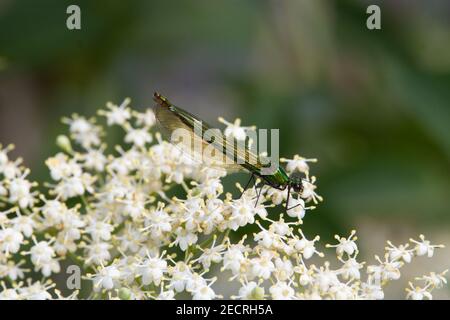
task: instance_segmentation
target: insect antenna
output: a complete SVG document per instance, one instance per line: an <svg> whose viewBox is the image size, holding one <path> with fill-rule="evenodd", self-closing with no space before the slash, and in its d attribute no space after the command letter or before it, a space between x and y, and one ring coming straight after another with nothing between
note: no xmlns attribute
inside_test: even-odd
<svg viewBox="0 0 450 320"><path fill-rule="evenodd" d="M289 210L288 207L290 196L291 186L289 185L288 187L288 191L286 205L286 211Z"/></svg>

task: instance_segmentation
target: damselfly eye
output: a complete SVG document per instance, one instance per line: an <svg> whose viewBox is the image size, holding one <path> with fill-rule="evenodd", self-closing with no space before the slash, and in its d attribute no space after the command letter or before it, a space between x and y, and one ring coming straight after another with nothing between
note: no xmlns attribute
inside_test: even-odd
<svg viewBox="0 0 450 320"><path fill-rule="evenodd" d="M294 192L299 193L303 191L303 184L302 182L303 178L302 174L298 172L294 172L290 177L290 186Z"/></svg>
<svg viewBox="0 0 450 320"><path fill-rule="evenodd" d="M302 192L303 186L301 182L299 183L297 183L293 185L293 187L294 191L298 193Z"/></svg>

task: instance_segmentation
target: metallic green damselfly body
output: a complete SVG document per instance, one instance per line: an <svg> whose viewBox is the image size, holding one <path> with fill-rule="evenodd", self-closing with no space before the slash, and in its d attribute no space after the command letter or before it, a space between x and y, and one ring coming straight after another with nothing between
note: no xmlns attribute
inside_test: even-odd
<svg viewBox="0 0 450 320"><path fill-rule="evenodd" d="M298 193L302 192L303 187L301 175L294 175L288 176L285 170L280 166L271 174L262 174L263 165L259 157L248 148L242 149L237 148L238 143L230 143L223 140L210 140L205 137L205 133L212 128L205 122L188 112L170 103L167 98L155 92L154 99L157 104L155 110L155 115L159 123L164 130L171 134L178 129L183 129L191 133L193 140L197 140L206 147L211 146L223 155L227 160L232 159L232 164L223 161L223 167L228 168L243 169L251 173L251 177L244 190L247 189L251 182L255 182L258 177L262 182L258 194L258 199L264 184L280 190L288 190L288 204L291 191Z"/></svg>

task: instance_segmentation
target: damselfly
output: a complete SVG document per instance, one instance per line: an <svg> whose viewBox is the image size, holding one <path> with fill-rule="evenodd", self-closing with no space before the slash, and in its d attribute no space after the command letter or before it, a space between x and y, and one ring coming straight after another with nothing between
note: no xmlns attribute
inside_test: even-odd
<svg viewBox="0 0 450 320"><path fill-rule="evenodd" d="M257 198L255 206L258 202L263 186L268 185L279 190L287 190L287 197L286 208L288 205L291 192L301 193L303 189L303 180L300 174L292 174L290 177L280 165L272 174L263 174L263 165L260 156L257 155L248 148L238 148L239 143L235 139L231 142L226 139L217 139L209 138L207 132L212 128L208 124L190 113L170 103L167 98L155 92L154 99L157 104L155 108L155 115L160 125L168 134L173 135L177 130L181 130L190 135L189 149L197 143L202 146L202 150L209 147L221 154L223 159L229 161L215 161L215 165L219 165L228 170L244 169L249 172L251 176L242 193L248 188L251 182L256 183L256 178L260 178L261 182L257 187ZM293 209L296 205L286 210ZM204 157L203 153L200 157Z"/></svg>

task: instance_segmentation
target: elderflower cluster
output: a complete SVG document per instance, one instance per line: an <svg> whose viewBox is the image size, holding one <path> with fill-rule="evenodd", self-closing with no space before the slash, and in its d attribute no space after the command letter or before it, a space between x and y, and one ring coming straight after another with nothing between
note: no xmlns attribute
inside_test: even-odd
<svg viewBox="0 0 450 320"><path fill-rule="evenodd" d="M77 289L67 298L174 299L178 298L207 299L227 298L240 299L383 299L386 284L400 278L402 266L417 256L433 257L435 249L443 246L433 244L422 235L416 240L397 246L388 241L385 254L381 258L376 255L373 265L359 260L356 231L351 231L348 237L336 236L336 243L321 245L319 236L306 236L302 227L305 215L323 199L316 193L316 178L310 174L310 164L317 161L297 156L284 160L288 173L304 173L303 191L299 195L290 197L289 206L293 208L286 211L287 192L265 186L256 205L257 192L254 187L244 191L238 183L235 190L224 190L222 180L227 174L223 169L201 166L171 144L163 140L155 127L156 121L153 111L138 112L129 108L130 100L126 99L121 105L109 104L97 113L106 120L106 126L99 125L97 120L75 115L62 121L69 126L69 135L56 138L61 151L46 161L52 181L38 192L37 184L28 180L29 170L23 167L21 160L11 160L8 154L14 147L0 147L0 299L62 299L59 289L60 283L52 280L68 264L78 265L82 271L82 285L90 287L86 296L81 296ZM431 291L446 284L445 271L414 279L422 285L408 284L407 299L432 299ZM123 132L123 143L110 149L103 140L111 126ZM227 124L226 134L242 140L247 127L240 127L240 120L230 123L221 118L220 122ZM240 288L231 296L221 295L221 286L227 281L235 282ZM32 272L41 274L40 281L32 280ZM255 233L245 232L251 224Z"/></svg>

